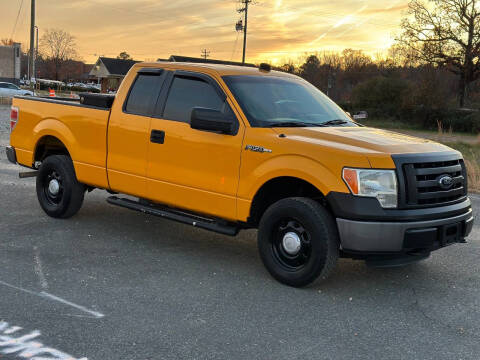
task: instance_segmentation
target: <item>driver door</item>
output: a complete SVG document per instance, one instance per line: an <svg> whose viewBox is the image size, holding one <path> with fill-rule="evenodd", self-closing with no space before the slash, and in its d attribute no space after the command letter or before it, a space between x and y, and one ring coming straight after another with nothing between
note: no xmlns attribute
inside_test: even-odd
<svg viewBox="0 0 480 360"><path fill-rule="evenodd" d="M176 71L171 74L169 83L164 86L154 117L151 121L150 131L151 135L147 169L147 192L152 200L189 210L232 219L236 219L236 195L238 186L240 162L244 126L239 120L236 135L229 135L192 129L190 125L191 112L194 107L210 108L224 112L231 112L232 108L224 92L213 78L206 74L193 72Z"/></svg>

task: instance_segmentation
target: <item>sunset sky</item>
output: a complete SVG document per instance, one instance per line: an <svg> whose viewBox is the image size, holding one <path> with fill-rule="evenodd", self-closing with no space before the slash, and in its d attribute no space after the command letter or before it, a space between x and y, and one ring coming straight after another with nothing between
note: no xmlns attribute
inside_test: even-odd
<svg viewBox="0 0 480 360"><path fill-rule="evenodd" d="M242 17L236 10L239 6L237 0L37 0L37 24L41 33L47 28L62 28L76 37L77 47L82 59L92 63L100 55L114 57L122 51L126 51L137 60L153 60L171 55L199 56L203 48L209 49L211 58L230 60L241 60L242 34L235 31L235 23ZM278 64L290 59L296 61L307 52L339 50L346 48L361 49L373 55L390 47L407 4L407 0L259 0L249 10L247 61L268 61ZM22 0L0 0L0 38L9 38L14 30L13 39L28 46L30 0L24 0L20 11ZM18 21L14 31L15 21L19 12Z"/></svg>

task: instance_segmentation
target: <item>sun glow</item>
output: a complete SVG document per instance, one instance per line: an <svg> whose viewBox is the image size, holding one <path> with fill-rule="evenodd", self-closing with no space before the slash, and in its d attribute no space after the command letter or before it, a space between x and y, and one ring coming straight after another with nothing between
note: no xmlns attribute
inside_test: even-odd
<svg viewBox="0 0 480 360"><path fill-rule="evenodd" d="M241 15L236 12L235 1L185 0L174 2L163 0L122 1L108 0L52 0L39 3L37 17L40 34L48 28L60 28L75 36L78 53L83 60L94 63L99 54L115 58L120 52L125 51L137 60L165 58L173 54L200 57L200 49L208 49L211 59L240 60L242 44L241 34L235 32L234 25ZM294 61L303 54L349 48L360 49L367 53L374 53L388 48L393 42L391 34L397 28L408 0L341 0L333 2L320 2L316 0L265 0L258 3L251 3L249 11L247 50L247 61L254 62L264 59L276 64L290 60ZM10 20L0 22L0 30L4 35L11 33L18 10L18 4L14 1L5 1L1 6L2 18ZM22 43L23 49L28 47L28 7L24 6L13 39Z"/></svg>

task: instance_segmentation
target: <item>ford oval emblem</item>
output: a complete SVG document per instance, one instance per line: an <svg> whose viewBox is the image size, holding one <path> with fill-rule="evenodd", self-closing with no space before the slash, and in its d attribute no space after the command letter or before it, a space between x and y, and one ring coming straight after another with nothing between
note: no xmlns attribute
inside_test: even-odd
<svg viewBox="0 0 480 360"><path fill-rule="evenodd" d="M453 184L453 179L451 176L447 175L443 175L438 179L438 183L441 189L447 190L451 188Z"/></svg>

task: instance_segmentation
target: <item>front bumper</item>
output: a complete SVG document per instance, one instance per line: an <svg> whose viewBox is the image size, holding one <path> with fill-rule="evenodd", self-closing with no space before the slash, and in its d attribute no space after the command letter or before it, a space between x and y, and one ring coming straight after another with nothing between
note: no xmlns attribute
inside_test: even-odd
<svg viewBox="0 0 480 360"><path fill-rule="evenodd" d="M464 242L464 238L468 236L472 229L473 225L473 216L472 209L470 208L465 213L451 217L429 220L400 222L360 221L337 218L337 223L342 249L345 253L366 253L370 254L383 253L394 253L427 252L458 242Z"/></svg>
<svg viewBox="0 0 480 360"><path fill-rule="evenodd" d="M16 164L17 162L16 152L14 147L10 146L7 146L6 149L6 154L8 159L11 163Z"/></svg>

